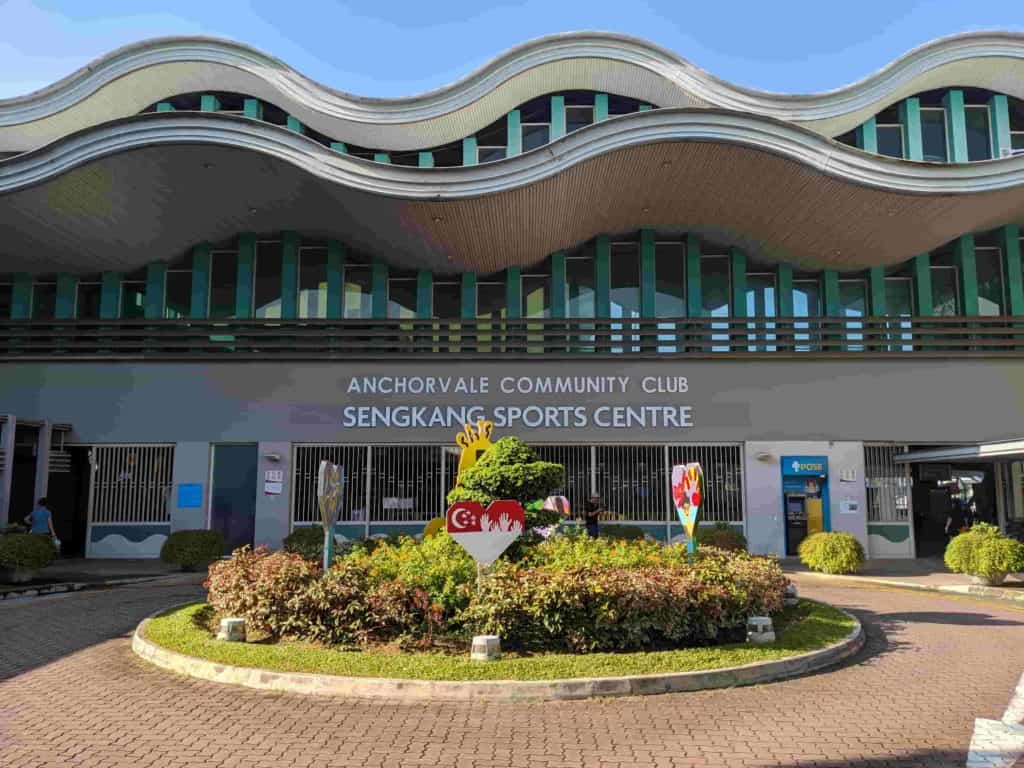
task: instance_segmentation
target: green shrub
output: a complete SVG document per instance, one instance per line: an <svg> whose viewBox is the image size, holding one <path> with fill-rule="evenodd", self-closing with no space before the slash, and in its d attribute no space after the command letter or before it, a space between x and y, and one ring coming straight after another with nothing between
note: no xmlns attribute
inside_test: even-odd
<svg viewBox="0 0 1024 768"><path fill-rule="evenodd" d="M296 527L284 540L284 550L301 556L307 559L322 562L324 545L324 528L320 525Z"/></svg>
<svg viewBox="0 0 1024 768"><path fill-rule="evenodd" d="M219 532L210 530L181 530L170 534L161 548L160 559L166 563L179 566L184 570L201 570L224 554L225 544L223 537Z"/></svg>
<svg viewBox="0 0 1024 768"><path fill-rule="evenodd" d="M56 548L49 536L24 533L11 533L0 536L0 569L23 571L35 571L43 568L50 564L57 556Z"/></svg>
<svg viewBox="0 0 1024 768"><path fill-rule="evenodd" d="M709 546L732 551L745 551L747 547L747 541L742 533L726 523L722 522L716 522L713 527L699 526L696 533L698 546Z"/></svg>
<svg viewBox="0 0 1024 768"><path fill-rule="evenodd" d="M632 541L645 540L645 535L643 529L638 526L623 524L604 524L600 526L600 535L613 540Z"/></svg>
<svg viewBox="0 0 1024 768"><path fill-rule="evenodd" d="M533 549L526 559L532 566L551 566L565 569L583 566L597 566L630 568L657 567L686 561L685 548L677 546L665 547L656 542L643 540L629 541L605 537L589 538L580 528L559 536L551 537Z"/></svg>
<svg viewBox="0 0 1024 768"><path fill-rule="evenodd" d="M442 517L440 518L435 518L429 521L424 528L423 537L426 538L431 538L446 529L446 519Z"/></svg>
<svg viewBox="0 0 1024 768"><path fill-rule="evenodd" d="M824 532L811 535L803 540L798 549L798 554L802 563L813 570L831 574L847 574L856 572L864 565L865 555L862 545L852 534L840 532Z"/></svg>
<svg viewBox="0 0 1024 768"><path fill-rule="evenodd" d="M947 547L944 557L947 567L952 571L990 579L1000 575L1024 570L1024 544L1003 535L997 527L989 524L980 523L974 525L971 529L954 537Z"/></svg>

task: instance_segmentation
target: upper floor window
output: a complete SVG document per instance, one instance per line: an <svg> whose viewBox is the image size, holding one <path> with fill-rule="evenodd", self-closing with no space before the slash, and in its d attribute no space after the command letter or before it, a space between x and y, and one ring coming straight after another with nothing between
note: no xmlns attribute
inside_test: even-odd
<svg viewBox="0 0 1024 768"><path fill-rule="evenodd" d="M354 319L368 319L372 317L372 266L364 263L346 263L343 272L343 317Z"/></svg>
<svg viewBox="0 0 1024 768"><path fill-rule="evenodd" d="M102 286L100 281L95 279L80 280L77 286L75 317L79 319L92 320L100 318L102 295Z"/></svg>
<svg viewBox="0 0 1024 768"><path fill-rule="evenodd" d="M417 303L417 281L415 273L403 270L390 272L388 280L388 293L387 314L390 319L411 319L416 317Z"/></svg>
<svg viewBox="0 0 1024 768"><path fill-rule="evenodd" d="M135 272L125 278L121 283L121 310L120 317L124 319L140 319L145 318L146 269L142 269Z"/></svg>
<svg viewBox="0 0 1024 768"><path fill-rule="evenodd" d="M281 240L264 240L257 243L256 262L254 272L254 317L264 319L280 319L282 312L282 272L283 258Z"/></svg>
<svg viewBox="0 0 1024 768"><path fill-rule="evenodd" d="M969 161L987 160L991 158L990 129L990 120L989 109L987 105L966 105L965 110L965 119L968 156Z"/></svg>
<svg viewBox="0 0 1024 768"><path fill-rule="evenodd" d="M551 314L551 262L549 257L539 264L528 268L524 268L521 278L522 312L522 318L549 318Z"/></svg>
<svg viewBox="0 0 1024 768"><path fill-rule="evenodd" d="M298 292L298 318L303 319L327 319L328 289L327 248L322 246L302 246L299 250Z"/></svg>
<svg viewBox="0 0 1024 768"><path fill-rule="evenodd" d="M587 126L594 122L594 111L592 105L566 106L566 126L567 134Z"/></svg>
<svg viewBox="0 0 1024 768"><path fill-rule="evenodd" d="M1005 293L1005 285L1003 271L1003 261L1001 248L993 245L978 245L975 250L975 259L977 275L979 315L986 316L996 316L1008 314Z"/></svg>
<svg viewBox="0 0 1024 768"><path fill-rule="evenodd" d="M9 319L11 315L13 300L13 285L9 282L0 282L0 320Z"/></svg>
<svg viewBox="0 0 1024 768"><path fill-rule="evenodd" d="M455 276L445 275L434 279L432 290L432 317L442 319L455 319L461 317L462 298L462 288L461 283Z"/></svg>
<svg viewBox="0 0 1024 768"><path fill-rule="evenodd" d="M686 247L682 240L656 241L655 246L655 317L679 318L686 316L685 282Z"/></svg>
<svg viewBox="0 0 1024 768"><path fill-rule="evenodd" d="M522 151L526 152L549 143L550 139L551 107L549 96L530 101L520 109Z"/></svg>
<svg viewBox="0 0 1024 768"><path fill-rule="evenodd" d="M56 285L54 282L47 281L43 282L37 282L33 283L31 310L31 315L32 319L46 320L51 320L55 318L56 302Z"/></svg>
<svg viewBox="0 0 1024 768"><path fill-rule="evenodd" d="M922 107L920 111L920 117L922 137L923 160L934 162L947 162L949 157L947 140L946 127L945 109L940 107Z"/></svg>
<svg viewBox="0 0 1024 768"><path fill-rule="evenodd" d="M209 289L209 307L208 314L211 319L227 319L237 317L238 254L236 250L216 250L211 252L210 282Z"/></svg>
<svg viewBox="0 0 1024 768"><path fill-rule="evenodd" d="M903 126L898 123L893 124L878 124L876 127L878 154L896 158L904 158Z"/></svg>

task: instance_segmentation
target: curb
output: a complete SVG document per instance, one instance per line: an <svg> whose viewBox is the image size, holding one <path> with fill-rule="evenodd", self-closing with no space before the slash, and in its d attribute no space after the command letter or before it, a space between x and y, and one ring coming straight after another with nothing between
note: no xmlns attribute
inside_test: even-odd
<svg viewBox="0 0 1024 768"><path fill-rule="evenodd" d="M1024 606L1024 589L1010 589L972 584L960 585L927 585L890 579L827 574L807 571L786 572L787 577L809 576L824 581L831 581L853 585L877 585L913 591L941 594L963 595L983 598L989 600L1016 605Z"/></svg>
<svg viewBox="0 0 1024 768"><path fill-rule="evenodd" d="M195 578L195 574L186 574L170 574L158 576L132 577L94 582L63 582L54 584L20 587L0 591L0 601L38 597L61 593L69 593L114 587L146 583L189 583Z"/></svg>
<svg viewBox="0 0 1024 768"><path fill-rule="evenodd" d="M406 679L350 677L309 673L281 672L222 664L184 655L155 644L144 637L149 620L174 608L155 612L139 624L132 638L132 650L143 659L161 668L191 677L263 690L324 696L416 702L431 701L491 701L506 702L574 700L601 697L635 696L685 692L768 683L819 671L845 660L859 652L866 642L862 624L850 613L841 611L857 623L845 638L825 648L779 660L706 671L596 678L583 678L537 681L437 681Z"/></svg>

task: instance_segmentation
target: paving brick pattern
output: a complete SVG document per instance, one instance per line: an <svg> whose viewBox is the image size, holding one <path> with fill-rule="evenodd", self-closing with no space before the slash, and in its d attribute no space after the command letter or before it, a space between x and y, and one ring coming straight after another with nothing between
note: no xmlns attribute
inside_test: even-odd
<svg viewBox="0 0 1024 768"><path fill-rule="evenodd" d="M1024 666L1024 611L959 598L870 587L830 586L805 582L802 592L855 610L866 624L869 643L853 663L831 672L764 686L642 698L531 704L406 704L314 698L258 692L179 677L146 665L132 654L127 637L138 620L156 609L200 594L195 586L149 585L0 605L0 765L5 768L103 766L274 768L281 766L384 766L570 768L580 766L663 768L678 766L963 766L975 717L1001 718Z"/></svg>

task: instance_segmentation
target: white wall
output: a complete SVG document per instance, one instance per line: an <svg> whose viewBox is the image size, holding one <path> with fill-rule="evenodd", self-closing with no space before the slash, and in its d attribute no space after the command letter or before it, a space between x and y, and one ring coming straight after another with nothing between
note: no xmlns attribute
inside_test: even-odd
<svg viewBox="0 0 1024 768"><path fill-rule="evenodd" d="M867 511L866 490L864 482L864 462L863 443L856 441L782 441L778 442L746 442L745 447L746 529L749 548L752 553L785 556L785 542L780 457L792 455L828 456L828 478L831 530L849 532L856 536L867 551L868 543L866 517ZM853 499L857 505L857 514L842 514L842 499ZM851 470L855 473L853 482L840 481L841 472ZM758 461L757 454L768 454L768 461Z"/></svg>

